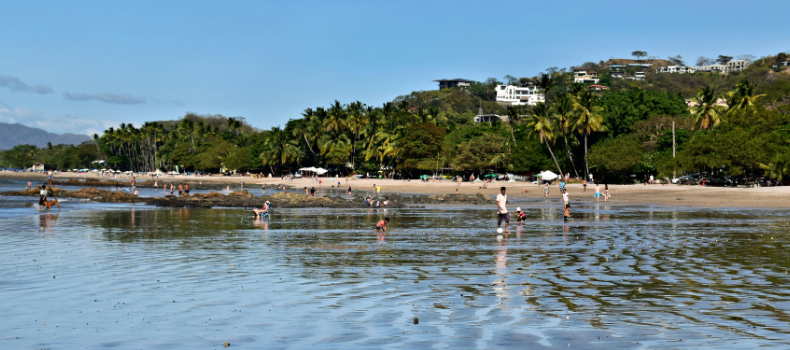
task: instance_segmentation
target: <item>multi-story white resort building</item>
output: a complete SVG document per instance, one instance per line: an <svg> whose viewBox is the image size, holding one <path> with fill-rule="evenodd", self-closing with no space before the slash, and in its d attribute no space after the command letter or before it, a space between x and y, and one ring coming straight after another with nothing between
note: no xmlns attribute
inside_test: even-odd
<svg viewBox="0 0 790 350"><path fill-rule="evenodd" d="M527 84L523 86L505 85L500 85L496 86L496 102L503 106L512 105L534 105L538 102L545 102L545 97L541 89L533 84Z"/></svg>

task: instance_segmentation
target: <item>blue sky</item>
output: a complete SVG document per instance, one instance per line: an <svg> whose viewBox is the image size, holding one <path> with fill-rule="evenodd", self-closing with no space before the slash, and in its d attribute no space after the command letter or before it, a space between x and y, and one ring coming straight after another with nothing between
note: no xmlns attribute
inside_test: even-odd
<svg viewBox="0 0 790 350"><path fill-rule="evenodd" d="M344 103L357 100L376 106L412 91L437 89L434 79L459 77L477 80L508 75L533 76L551 66L565 67L612 58L628 58L633 50L643 50L659 58L681 54L690 65L700 56L736 55L750 54L758 57L790 50L785 1L710 1L706 2L672 1L654 2L612 1L595 3L588 1L129 1L0 1L0 122L16 122L58 133L91 134L122 123L177 119L188 112L242 116L255 127L268 128L298 117L306 107L326 106L336 99Z"/></svg>

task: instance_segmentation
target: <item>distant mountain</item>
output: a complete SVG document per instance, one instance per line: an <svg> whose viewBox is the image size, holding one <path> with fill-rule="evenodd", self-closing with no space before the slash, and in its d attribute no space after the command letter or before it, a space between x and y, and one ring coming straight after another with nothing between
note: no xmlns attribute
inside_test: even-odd
<svg viewBox="0 0 790 350"><path fill-rule="evenodd" d="M86 135L80 135L68 133L64 134L58 134L50 133L40 129L28 127L17 123L15 124L0 123L0 150L6 150L12 148L17 145L24 144L31 144L41 148L45 147L49 141L52 145L65 144L77 145L83 142L92 139Z"/></svg>

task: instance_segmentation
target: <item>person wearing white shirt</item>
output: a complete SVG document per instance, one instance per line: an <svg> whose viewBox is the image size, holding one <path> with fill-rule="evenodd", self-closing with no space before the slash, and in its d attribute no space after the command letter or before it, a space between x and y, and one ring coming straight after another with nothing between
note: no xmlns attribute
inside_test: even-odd
<svg viewBox="0 0 790 350"><path fill-rule="evenodd" d="M567 190L564 189L562 192L562 197L564 205L564 209L563 213L564 219L565 221L569 221L572 220L570 216L570 212L569 197Z"/></svg>
<svg viewBox="0 0 790 350"><path fill-rule="evenodd" d="M501 186L500 193L496 198L496 202L498 211L498 219L497 226L499 229L503 221L505 222L505 226L504 231L508 233L510 232L508 228L509 224L509 214L506 208L507 201L506 188Z"/></svg>

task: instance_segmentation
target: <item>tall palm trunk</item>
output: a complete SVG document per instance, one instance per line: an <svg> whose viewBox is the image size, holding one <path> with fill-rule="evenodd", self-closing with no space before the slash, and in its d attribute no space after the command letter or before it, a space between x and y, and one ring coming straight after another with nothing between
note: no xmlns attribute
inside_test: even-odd
<svg viewBox="0 0 790 350"><path fill-rule="evenodd" d="M578 179L579 175L572 158L572 155L570 151L569 144L567 138L567 137L563 132L563 135L566 147L566 151L568 155L569 160L573 168L575 174Z"/></svg>
<svg viewBox="0 0 790 350"><path fill-rule="evenodd" d="M548 138L544 138L544 141L548 149L557 168L559 172L559 175L564 175L564 174L561 169L551 148L548 142Z"/></svg>
<svg viewBox="0 0 790 350"><path fill-rule="evenodd" d="M516 140L514 136L514 132L512 124L510 127L511 136L514 143L514 146L517 146L517 144Z"/></svg>
<svg viewBox="0 0 790 350"><path fill-rule="evenodd" d="M303 133L303 136L305 140L307 145L308 145L308 149L310 150L314 157L316 154L313 150L311 145L307 138L306 133Z"/></svg>
<svg viewBox="0 0 790 350"><path fill-rule="evenodd" d="M587 139L588 133L585 133L584 136L584 148L585 168L586 170L585 177L587 177L589 176L589 168L587 160Z"/></svg>

